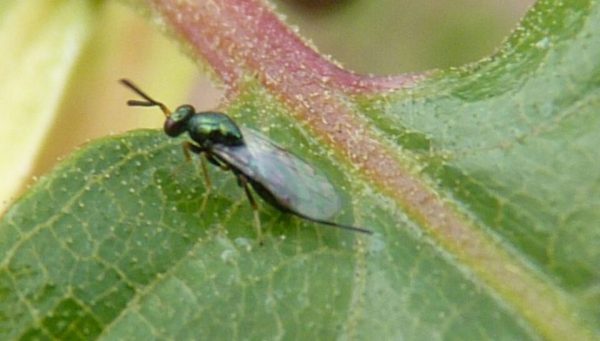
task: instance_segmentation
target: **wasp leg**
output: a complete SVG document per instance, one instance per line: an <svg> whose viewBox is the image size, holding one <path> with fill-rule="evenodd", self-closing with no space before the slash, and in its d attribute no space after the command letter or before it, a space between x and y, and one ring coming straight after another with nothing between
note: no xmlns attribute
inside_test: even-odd
<svg viewBox="0 0 600 341"><path fill-rule="evenodd" d="M228 171L231 170L231 167L225 162L220 159L216 156L207 152L206 151L205 155L208 161L219 168L224 171Z"/></svg>
<svg viewBox="0 0 600 341"><path fill-rule="evenodd" d="M247 178L241 174L236 174L239 184L243 187L247 197L252 207L253 211L255 228L256 228L259 245L263 246L263 241L261 225L258 209L258 206L250 190Z"/></svg>
<svg viewBox="0 0 600 341"><path fill-rule="evenodd" d="M207 191L211 191L212 186L211 182L206 166L203 155L207 158L207 152L203 149L199 147L188 141L184 141L182 145L183 150L185 157L187 161L191 161L191 152L195 153L200 155L200 161Z"/></svg>
<svg viewBox="0 0 600 341"><path fill-rule="evenodd" d="M195 148L194 150L195 145L188 141L186 141L182 143L182 147L184 155L187 161L189 162L192 160L191 157L191 151L195 152Z"/></svg>
<svg viewBox="0 0 600 341"><path fill-rule="evenodd" d="M206 155L207 153L205 150L194 144L188 141L184 141L182 145L183 150L185 158L188 162L192 161L191 152L200 155L200 162L205 182L206 192L203 198L200 208L202 211L205 209L208 199L209 194L212 190L212 186L211 182L203 155Z"/></svg>
<svg viewBox="0 0 600 341"><path fill-rule="evenodd" d="M211 191L212 186L206 165L205 158L201 156L200 158L200 162L204 176L207 189L207 191ZM205 153L202 154L206 155Z"/></svg>

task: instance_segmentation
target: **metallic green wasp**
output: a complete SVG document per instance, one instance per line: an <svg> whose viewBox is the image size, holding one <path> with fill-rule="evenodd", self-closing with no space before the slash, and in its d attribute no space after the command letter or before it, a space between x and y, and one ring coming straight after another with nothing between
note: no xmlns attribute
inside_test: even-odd
<svg viewBox="0 0 600 341"><path fill-rule="evenodd" d="M181 105L173 113L164 104L153 99L128 80L124 79L120 82L139 95L145 100L128 100L128 106L158 106L165 115L164 132L172 138L187 132L191 140L183 143L184 153L189 160L192 152L203 156L212 164L233 173L244 190L253 209L258 238L262 243L262 238L258 208L250 187L265 201L281 211L290 213L309 221L353 231L371 234L370 230L336 223L329 220L341 210L340 200L333 186L325 176L300 158L274 143L258 132L248 129L240 129L230 117L221 112L198 112L190 105ZM204 162L202 162L207 188L210 188L210 181Z"/></svg>

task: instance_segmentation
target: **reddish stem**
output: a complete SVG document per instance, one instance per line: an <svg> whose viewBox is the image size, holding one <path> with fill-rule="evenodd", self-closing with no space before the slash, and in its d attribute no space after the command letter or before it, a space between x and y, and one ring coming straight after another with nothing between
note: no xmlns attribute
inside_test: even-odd
<svg viewBox="0 0 600 341"><path fill-rule="evenodd" d="M405 75L384 77L361 75L345 70L334 64L312 49L291 30L281 22L266 4L260 0L198 0L192 1L150 0L154 7L167 22L168 26L192 46L193 50L211 66L228 86L235 87L241 75L249 73L258 77L267 84L272 84L295 83L302 88L304 84L321 84L325 91L338 90L348 94L394 90L412 85L420 75Z"/></svg>

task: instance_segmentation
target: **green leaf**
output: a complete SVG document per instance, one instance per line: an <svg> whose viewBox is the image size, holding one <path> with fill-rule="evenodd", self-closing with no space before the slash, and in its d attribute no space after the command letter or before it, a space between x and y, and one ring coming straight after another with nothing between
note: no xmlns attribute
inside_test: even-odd
<svg viewBox="0 0 600 341"><path fill-rule="evenodd" d="M236 77L229 65L252 67L251 59L261 55L220 47L234 58L220 66L208 62L225 79L231 75L236 94L226 109L240 124L260 130L325 172L342 195L346 208L335 220L375 230L371 237L316 225L279 212L263 203L259 212L266 233L264 246L257 245L250 206L230 173L210 169L214 190L207 193L198 164L185 161L179 140L170 139L158 131L140 131L92 142L38 183L5 214L0 224L0 332L3 338L76 338L145 339L150 338L347 339L594 339L600 335L600 261L598 151L600 125L600 3L584 0L567 2L540 1L494 57L464 68L434 73L404 89L388 92L382 79L361 78L367 83L354 83L336 73L321 84L296 82L304 77L291 62L281 66L287 78L283 83L274 68L257 68L251 77Z"/></svg>

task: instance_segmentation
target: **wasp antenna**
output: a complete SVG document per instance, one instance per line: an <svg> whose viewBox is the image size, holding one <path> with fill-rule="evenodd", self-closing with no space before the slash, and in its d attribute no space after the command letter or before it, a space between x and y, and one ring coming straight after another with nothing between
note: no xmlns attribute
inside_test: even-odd
<svg viewBox="0 0 600 341"><path fill-rule="evenodd" d="M147 102L136 100L130 100L126 103L131 106L158 106L162 110L166 117L168 117L171 115L171 111L167 107L166 105L161 102L155 100L145 93L138 87L129 80L127 79L121 79L120 82L146 100Z"/></svg>
<svg viewBox="0 0 600 341"><path fill-rule="evenodd" d="M156 104L151 102L136 100L128 100L127 103L127 105L132 106L145 106L147 107L152 106L156 106Z"/></svg>

